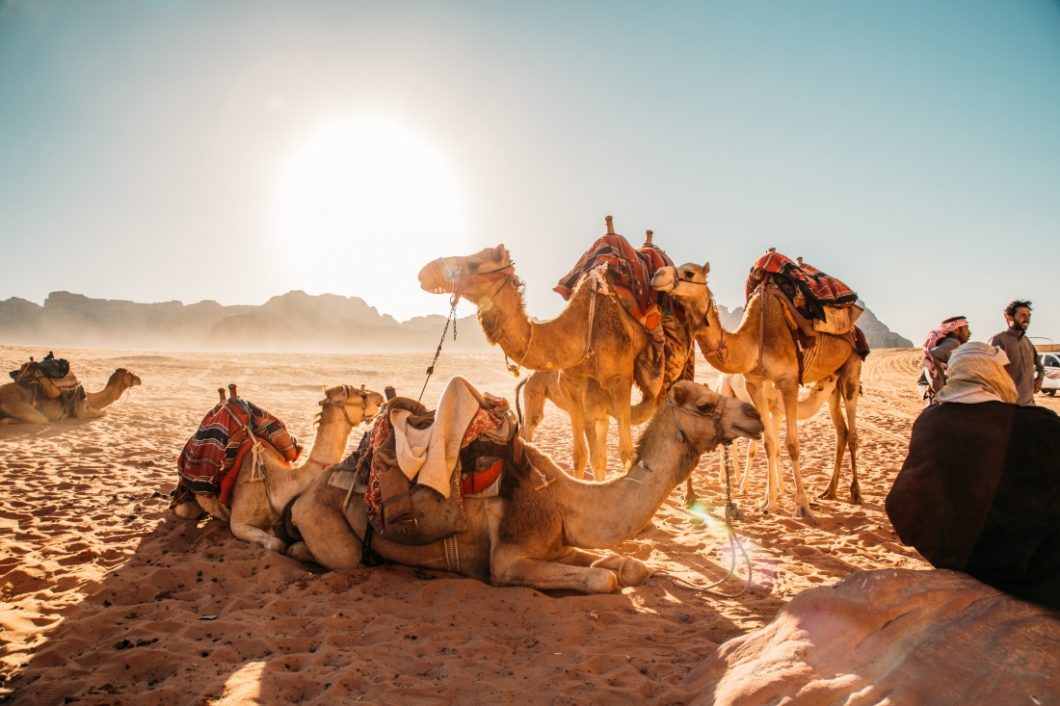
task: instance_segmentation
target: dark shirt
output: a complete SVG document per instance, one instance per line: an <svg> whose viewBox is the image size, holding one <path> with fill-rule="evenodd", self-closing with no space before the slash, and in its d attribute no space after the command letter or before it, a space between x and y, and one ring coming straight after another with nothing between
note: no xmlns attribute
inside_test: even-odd
<svg viewBox="0 0 1060 706"><path fill-rule="evenodd" d="M902 542L914 547L934 566L962 571L1002 590L1054 608L1060 608L1060 418L1052 410L995 402L974 404L944 403L926 408L913 425L908 455L887 497L885 508Z"/></svg>

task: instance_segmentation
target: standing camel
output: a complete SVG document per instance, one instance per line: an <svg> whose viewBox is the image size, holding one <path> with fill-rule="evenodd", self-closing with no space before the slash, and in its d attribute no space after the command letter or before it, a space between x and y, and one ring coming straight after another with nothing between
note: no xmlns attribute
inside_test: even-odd
<svg viewBox="0 0 1060 706"><path fill-rule="evenodd" d="M542 590L565 590L608 594L621 586L640 585L652 574L650 568L638 559L591 550L609 548L636 534L647 524L670 491L689 476L703 453L738 436L755 437L763 430L759 415L751 405L719 395L703 385L683 380L675 384L641 436L628 474L602 482L587 482L569 477L545 454L528 443L522 449L527 463L507 465L499 496L464 498L464 510L470 529L441 541L419 546L400 544L374 533L370 548L385 560L413 566L450 571L503 586L528 586ZM294 503L291 517L305 544L291 546L290 555L317 562L332 570L355 568L363 559L369 523L362 496L349 497L346 490L329 485L327 476L320 477Z"/></svg>
<svg viewBox="0 0 1060 706"><path fill-rule="evenodd" d="M815 345L805 351L801 367L784 296L775 286L760 286L747 302L743 317L736 332L723 330L718 314L717 305L705 279L710 266L688 263L677 267L663 268L656 272L652 285L659 291L667 292L685 306L692 320L697 342L708 363L723 373L743 373L754 406L766 420L765 437L768 470L766 495L763 510L777 514L781 509L778 498L780 475L777 444L780 421L770 414L769 385L775 386L781 397L786 425L785 439L796 491L796 515L812 519L799 465L798 394L800 383L812 383L835 373L838 381L829 399L829 407L836 434L836 455L831 482L821 498L835 498L844 447L849 450L852 470L851 502L861 503L856 466L857 446L856 415L862 360L850 342L842 337L824 333L817 333ZM845 405L846 421L840 408L841 402Z"/></svg>
<svg viewBox="0 0 1060 706"><path fill-rule="evenodd" d="M273 448L258 441L258 453L246 453L240 468L229 470L239 474L232 492L230 509L213 496L196 494L193 499L179 502L173 506L174 513L183 519L197 520L205 513L229 523L232 534L243 541L260 543L267 549L283 553L286 543L272 532L287 505L328 468L341 460L350 433L357 424L370 420L378 413L384 401L379 393L345 385L328 388L319 404L322 408L313 445L306 460L299 467L291 468ZM259 457L263 465L261 476L255 473L255 456Z"/></svg>
<svg viewBox="0 0 1060 706"><path fill-rule="evenodd" d="M466 299L476 306L478 319L488 341L501 347L506 356L527 369L550 372L561 371L571 401L570 410L573 438L574 476L580 478L586 466L585 420L586 398L589 381L594 381L609 397L611 414L617 420L620 458L627 466L633 456L631 427L634 417L630 401L634 378L634 361L649 342L644 327L629 315L609 290L609 286L598 270L580 281L563 311L554 319L544 322L532 321L526 312L524 300L509 252L502 243L472 255L440 258L429 263L418 273L421 287L431 293L448 293ZM661 390L642 390L642 403L637 406L651 415ZM606 465L601 455L601 463L593 465L594 478L601 481L606 475Z"/></svg>
<svg viewBox="0 0 1060 706"><path fill-rule="evenodd" d="M79 400L74 403L72 414L68 414L61 399L50 399L14 382L0 385L0 423L7 424L20 423L43 424L64 419L68 416L81 419L97 418L105 415L104 408L120 398L126 390L141 383L140 377L123 368L118 368L110 377L105 387L97 392L87 392L84 399Z"/></svg>

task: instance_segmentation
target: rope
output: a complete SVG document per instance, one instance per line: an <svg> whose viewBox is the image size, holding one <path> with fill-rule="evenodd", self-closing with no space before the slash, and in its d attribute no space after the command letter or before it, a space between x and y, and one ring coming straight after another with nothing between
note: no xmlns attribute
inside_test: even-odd
<svg viewBox="0 0 1060 706"><path fill-rule="evenodd" d="M448 328L451 322L453 327L453 339L456 340L457 333L456 324L456 309L458 301L458 297L454 294L450 299L451 309L440 339L432 362L428 367L426 373L426 378L417 400L420 401L431 376L434 372L435 366L440 355Z"/></svg>

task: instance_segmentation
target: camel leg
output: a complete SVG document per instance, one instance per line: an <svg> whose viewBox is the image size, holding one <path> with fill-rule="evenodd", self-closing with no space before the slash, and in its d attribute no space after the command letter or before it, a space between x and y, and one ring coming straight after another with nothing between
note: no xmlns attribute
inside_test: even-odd
<svg viewBox="0 0 1060 706"><path fill-rule="evenodd" d="M614 553L593 551L570 547L567 554L556 561L560 563L578 566L586 566L607 569L613 571L618 577L621 586L632 586L641 585L651 576L652 572L648 565L636 558L622 556Z"/></svg>
<svg viewBox="0 0 1060 706"><path fill-rule="evenodd" d="M590 423L592 430L591 435L587 425L586 431L589 447L590 461L593 471L594 479L600 481L606 479L607 469L607 444L608 419L606 415L601 419L593 419Z"/></svg>
<svg viewBox="0 0 1060 706"><path fill-rule="evenodd" d="M331 570L353 569L361 563L363 546L342 512L311 488L308 492L299 498L292 508L292 519L304 541L291 546L292 556L304 561L307 553L317 563ZM363 519L358 513L358 521Z"/></svg>
<svg viewBox="0 0 1060 706"><path fill-rule="evenodd" d="M266 531L247 522L237 522L234 517L230 524L230 528L233 535L239 539L252 543L259 543L265 548L282 554L286 548L286 544L282 540Z"/></svg>
<svg viewBox="0 0 1060 706"><path fill-rule="evenodd" d="M803 482L800 464L800 447L798 435L797 405L798 401L798 386L793 380L780 380L778 386L782 395L786 424L785 437L788 454L792 469L792 476L795 484L796 502L795 516L803 518L809 521L813 521L813 515L810 509Z"/></svg>
<svg viewBox="0 0 1060 706"><path fill-rule="evenodd" d="M510 544L502 544L495 547L490 560L491 584L498 586L527 586L542 590L569 590L587 593L613 593L619 586L619 579L615 572L606 568L575 566L562 563L528 557L522 547Z"/></svg>
<svg viewBox="0 0 1060 706"><path fill-rule="evenodd" d="M191 500L180 503L173 506L173 511L176 516L182 519L194 521L199 519L205 514L203 510L195 500Z"/></svg>
<svg viewBox="0 0 1060 706"><path fill-rule="evenodd" d="M766 399L766 391L761 383L753 383L748 379L747 384L747 390L753 404L765 421L764 426L764 441L767 460L766 490L764 500L760 508L764 513L779 514L782 509L778 499L779 466L778 453L778 432L776 420Z"/></svg>
<svg viewBox="0 0 1060 706"><path fill-rule="evenodd" d="M748 493L749 489L750 474L752 465L758 450L758 440L748 439L742 476L739 488L739 494L744 495Z"/></svg>
<svg viewBox="0 0 1060 706"><path fill-rule="evenodd" d="M848 431L847 442L849 452L852 477L850 489L850 502L856 504L862 504L857 469L857 453L859 446L859 439L856 426L857 409L860 384L860 375L856 379L844 381L844 391L847 427Z"/></svg>
<svg viewBox="0 0 1060 706"><path fill-rule="evenodd" d="M684 503L686 507L691 507L697 503L698 499L695 493L691 476L688 477L686 484L686 488L684 498Z"/></svg>
<svg viewBox="0 0 1060 706"><path fill-rule="evenodd" d="M48 417L34 407L29 403L11 405L3 410L9 416L11 421L6 423L13 423L46 424L50 421Z"/></svg>
<svg viewBox="0 0 1060 706"><path fill-rule="evenodd" d="M571 424L573 465L571 473L574 478L583 479L585 470L588 464L587 441L587 430L585 424L585 413L586 382L585 378L571 379L567 374L561 374L561 386L570 401L568 412Z"/></svg>
<svg viewBox="0 0 1060 706"><path fill-rule="evenodd" d="M846 423L843 418L840 408L840 392L838 384L828 399L829 411L835 433L835 454L833 472L826 488L818 497L822 499L836 499L839 479L848 436Z"/></svg>
<svg viewBox="0 0 1060 706"><path fill-rule="evenodd" d="M634 452L631 428L631 411L630 400L632 388L632 379L617 376L608 380L606 389L611 398L612 412L616 420L619 437L619 454L623 467L627 469L634 456Z"/></svg>

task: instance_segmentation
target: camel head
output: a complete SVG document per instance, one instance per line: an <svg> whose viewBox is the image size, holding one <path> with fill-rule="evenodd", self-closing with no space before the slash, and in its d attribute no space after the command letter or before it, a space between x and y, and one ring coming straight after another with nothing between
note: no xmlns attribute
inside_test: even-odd
<svg viewBox="0 0 1060 706"><path fill-rule="evenodd" d="M678 437L688 441L700 453L713 449L718 444L725 444L739 437L758 439L765 428L759 414L752 405L713 391L708 386L690 381L679 381L673 385L667 397L667 404L679 433Z"/></svg>
<svg viewBox="0 0 1060 706"><path fill-rule="evenodd" d="M478 294L495 291L498 281L514 274L513 264L509 254L503 243L493 248L488 248L469 256L442 257L432 261L422 268L418 275L421 288L430 293L449 293L474 300Z"/></svg>
<svg viewBox="0 0 1060 706"><path fill-rule="evenodd" d="M117 368L110 377L106 386L116 386L123 390L142 384L141 379L136 375L130 371L124 368Z"/></svg>
<svg viewBox="0 0 1060 706"><path fill-rule="evenodd" d="M363 385L359 388L348 385L340 385L325 390L325 399L318 402L322 408L321 417L322 421L329 409L339 410L351 427L355 427L358 423L371 421L379 412L384 402L384 397L379 393L365 389Z"/></svg>
<svg viewBox="0 0 1060 706"><path fill-rule="evenodd" d="M652 286L655 290L668 294L676 300L686 304L712 297L707 282L707 275L710 269L709 261L703 265L688 263L675 267L664 267L657 270L652 280Z"/></svg>

